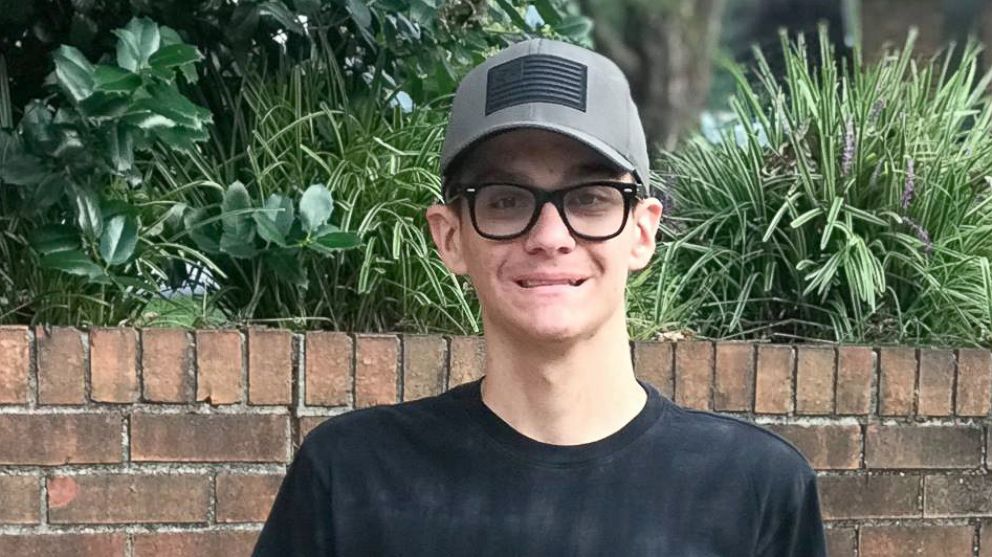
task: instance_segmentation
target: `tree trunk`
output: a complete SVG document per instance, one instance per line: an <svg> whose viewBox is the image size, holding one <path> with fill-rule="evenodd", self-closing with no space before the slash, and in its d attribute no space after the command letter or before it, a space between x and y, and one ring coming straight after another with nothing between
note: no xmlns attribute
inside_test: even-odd
<svg viewBox="0 0 992 557"><path fill-rule="evenodd" d="M595 20L594 35L597 50L614 60L623 70L631 85L632 96L637 104L650 146L672 149L684 131L693 125L705 104L710 82L713 52L718 38L724 0L623 0L608 8L590 0L582 0L583 11ZM619 20L611 21L601 13L607 9L617 10L617 4L622 11Z"/></svg>

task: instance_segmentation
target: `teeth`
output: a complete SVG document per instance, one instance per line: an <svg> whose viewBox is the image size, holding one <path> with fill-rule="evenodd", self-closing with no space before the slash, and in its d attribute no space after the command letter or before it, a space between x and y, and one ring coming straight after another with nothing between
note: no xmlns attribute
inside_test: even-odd
<svg viewBox="0 0 992 557"><path fill-rule="evenodd" d="M574 286L578 285L578 281L537 281L525 280L521 281L521 285L527 288L538 286L551 285L557 285L568 284Z"/></svg>

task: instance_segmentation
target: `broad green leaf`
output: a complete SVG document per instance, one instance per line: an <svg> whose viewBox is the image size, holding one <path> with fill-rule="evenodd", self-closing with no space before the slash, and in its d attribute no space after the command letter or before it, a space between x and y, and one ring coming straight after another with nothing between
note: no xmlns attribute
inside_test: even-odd
<svg viewBox="0 0 992 557"><path fill-rule="evenodd" d="M53 124L53 115L41 101L34 100L29 103L21 120L20 125L25 142L35 152L42 152L50 154L54 151L57 141Z"/></svg>
<svg viewBox="0 0 992 557"><path fill-rule="evenodd" d="M203 59L203 55L194 46L186 44L172 44L161 48L150 57L148 61L151 66L159 68L171 68L196 62Z"/></svg>
<svg viewBox="0 0 992 557"><path fill-rule="evenodd" d="M119 214L111 218L106 224L100 240L99 249L101 257L108 265L119 265L125 263L132 255L137 243L138 226L135 218L124 214Z"/></svg>
<svg viewBox="0 0 992 557"><path fill-rule="evenodd" d="M110 93L102 91L96 91L79 103L79 110L86 116L98 120L105 120L119 117L126 113L130 103L129 99L125 94L117 93Z"/></svg>
<svg viewBox="0 0 992 557"><path fill-rule="evenodd" d="M156 130L173 128L178 125L174 120L150 110L132 107L132 109L122 116L120 120L122 123L136 127L145 130Z"/></svg>
<svg viewBox="0 0 992 557"><path fill-rule="evenodd" d="M535 0L534 5L544 22L554 27L561 21L561 16L551 0Z"/></svg>
<svg viewBox="0 0 992 557"><path fill-rule="evenodd" d="M116 57L117 65L129 71L136 72L140 69L140 55L137 37L130 31L126 29L117 29L112 31L118 38L116 49Z"/></svg>
<svg viewBox="0 0 992 557"><path fill-rule="evenodd" d="M94 86L93 74L94 70L93 66L79 50L71 46L62 45L55 52L53 57L56 68L56 76L59 83L66 91L74 101L79 102L87 97L92 93Z"/></svg>
<svg viewBox="0 0 992 557"><path fill-rule="evenodd" d="M226 190L222 205L222 216L223 230L220 241L220 251L239 258L249 258L255 255L254 242L255 232L251 212L251 200L246 188L239 182L235 182Z"/></svg>
<svg viewBox="0 0 992 557"><path fill-rule="evenodd" d="M101 91L115 93L133 93L142 83L141 77L134 73L115 66L105 65L97 65L93 77L96 91Z"/></svg>
<svg viewBox="0 0 992 557"><path fill-rule="evenodd" d="M53 205L63 197L70 184L64 172L50 173L40 183L33 187L33 191L26 197L27 207L31 213L39 213Z"/></svg>
<svg viewBox="0 0 992 557"><path fill-rule="evenodd" d="M211 122L212 118L209 111L191 102L177 91L174 86L158 83L150 85L146 88L151 98L142 99L132 104L132 111L138 111L147 110L163 116L178 124L192 129L199 130L207 123Z"/></svg>
<svg viewBox="0 0 992 557"><path fill-rule="evenodd" d="M47 224L28 232L28 240L31 247L41 255L65 251L78 250L82 244L77 228L64 224Z"/></svg>
<svg viewBox="0 0 992 557"><path fill-rule="evenodd" d="M216 220L213 221L206 208L199 208L186 212L183 218L183 224L190 237L196 244L198 248L209 253L220 253L221 224Z"/></svg>
<svg viewBox="0 0 992 557"><path fill-rule="evenodd" d="M299 250L281 249L269 249L264 252L263 259L268 269L279 279L290 284L303 288L307 288L308 282L305 269L303 267L301 258L297 255Z"/></svg>
<svg viewBox="0 0 992 557"><path fill-rule="evenodd" d="M302 224L305 231L309 233L314 231L328 220L332 214L333 206L333 201L330 193L323 184L313 184L306 190L301 198L299 205L299 211Z"/></svg>
<svg viewBox="0 0 992 557"><path fill-rule="evenodd" d="M107 156L114 171L120 174L125 173L133 167L134 157L134 152L133 133L129 127L117 125L110 129L106 137L107 145Z"/></svg>
<svg viewBox="0 0 992 557"><path fill-rule="evenodd" d="M196 143L205 141L209 138L209 134L206 128L202 128L198 130L191 129L186 127L177 126L170 128L159 128L152 130L156 137L173 149L183 151L190 151L195 149Z"/></svg>
<svg viewBox="0 0 992 557"><path fill-rule="evenodd" d="M160 25L159 27L160 41L161 47L163 47L175 44L180 44L185 43L181 37L175 30L168 26Z"/></svg>
<svg viewBox="0 0 992 557"><path fill-rule="evenodd" d="M321 0L295 0L294 5L297 11L302 14L312 17L316 16L319 12L321 8Z"/></svg>
<svg viewBox="0 0 992 557"><path fill-rule="evenodd" d="M593 25L592 20L587 17L578 15L569 15L562 19L561 23L553 27L557 32L571 39L576 40L581 39L587 36L591 30Z"/></svg>
<svg viewBox="0 0 992 557"><path fill-rule="evenodd" d="M352 18L361 28L366 29L370 28L372 23L372 14L364 0L347 0L347 8Z"/></svg>
<svg viewBox="0 0 992 557"><path fill-rule="evenodd" d="M79 157L85 157L87 148L82 141L82 137L77 129L62 126L58 126L57 141L55 148L51 153L53 157L65 160L73 159Z"/></svg>
<svg viewBox="0 0 992 557"><path fill-rule="evenodd" d="M105 275L102 268L91 260L87 255L77 250L69 250L65 251L60 251L44 255L40 259L40 266L61 271L71 274L86 277L92 279Z"/></svg>
<svg viewBox="0 0 992 557"><path fill-rule="evenodd" d="M87 188L77 186L72 188L71 194L73 197L76 210L77 221L81 230L90 237L97 238L101 235L103 228L102 216L99 197L97 193Z"/></svg>
<svg viewBox="0 0 992 557"><path fill-rule="evenodd" d="M40 183L52 172L45 161L38 157L24 152L7 155L0 169L0 179L9 184L25 186L32 186Z"/></svg>
<svg viewBox="0 0 992 557"><path fill-rule="evenodd" d="M336 251L354 248L361 244L360 238L355 234L351 232L331 232L313 239L312 243L306 245L315 251L328 255L332 254Z"/></svg>
<svg viewBox="0 0 992 557"><path fill-rule="evenodd" d="M245 186L240 181L235 181L226 190L222 203L222 219L224 230L233 234L246 237L251 229L251 198Z"/></svg>
<svg viewBox="0 0 992 557"><path fill-rule="evenodd" d="M140 18L134 18L127 24L126 29L132 33L136 41L138 55L139 67L145 67L151 55L160 49L160 36L158 26L154 21L145 17Z"/></svg>
<svg viewBox="0 0 992 557"><path fill-rule="evenodd" d="M230 234L226 230L221 234L220 247L220 251L236 258L245 259L252 259L257 253L253 243L249 241L244 241L241 237Z"/></svg>
<svg viewBox="0 0 992 557"><path fill-rule="evenodd" d="M271 194L267 200L263 210L252 214L258 229L259 235L265 240L281 246L286 246L286 236L289 232L294 220L294 214L292 202L287 198L277 194Z"/></svg>

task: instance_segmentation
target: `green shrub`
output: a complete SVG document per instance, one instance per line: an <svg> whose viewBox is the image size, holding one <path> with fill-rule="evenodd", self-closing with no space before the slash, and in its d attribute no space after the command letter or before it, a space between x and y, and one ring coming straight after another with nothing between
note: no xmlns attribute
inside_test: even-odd
<svg viewBox="0 0 992 557"><path fill-rule="evenodd" d="M154 148L187 152L206 137L210 114L184 97L177 88L177 75L190 82L196 79L194 64L202 58L197 49L182 42L175 32L146 19L133 19L126 27L114 31L119 40L115 59L93 64L76 48L63 45L55 54L55 79L58 89L48 100L32 100L15 130L0 130L0 223L4 230L0 244L6 265L0 279L0 321L50 320L76 323L115 322L131 315L159 290L159 265L164 257L196 258L181 246L153 242L147 232L156 226L147 202L131 192L144 181L134 155Z"/></svg>
<svg viewBox="0 0 992 557"><path fill-rule="evenodd" d="M814 69L806 58L802 37L792 45L783 38L787 74L779 84L758 52L754 88L739 67L733 67L739 89L730 102L738 121L715 145L700 136L663 158L669 214L663 229L668 238L641 289L646 310L656 323L682 323L703 336L879 342L992 343L992 200L992 107L988 93L991 76L979 77L978 46L970 44L956 57L950 53L933 63L918 65L912 58L913 34L902 49L870 67L861 63L858 51L850 68L828 63ZM821 31L821 60L836 60Z"/></svg>
<svg viewBox="0 0 992 557"><path fill-rule="evenodd" d="M216 278L215 303L236 322L269 322L291 327L317 327L361 331L479 331L478 309L433 251L424 216L425 208L440 198L438 159L444 126L444 111L429 106L409 113L387 106L379 94L355 100L346 95L341 72L331 57L308 61L265 78L248 79L242 93L251 139L241 156L226 161L203 156L162 158L154 179L162 186L157 195L176 204L186 224L176 228L177 240L211 254L224 276ZM308 225L300 223L291 246L284 246L264 222L273 214L291 217L294 204L300 214L313 192L335 203L321 214L330 217L329 240L354 232L361 244L357 249L343 250L351 244L323 244L318 238L324 226L318 222L311 240L300 234ZM224 234L236 224L241 228L225 246ZM281 214L269 211L275 207L286 209ZM211 221L213 229L196 224Z"/></svg>

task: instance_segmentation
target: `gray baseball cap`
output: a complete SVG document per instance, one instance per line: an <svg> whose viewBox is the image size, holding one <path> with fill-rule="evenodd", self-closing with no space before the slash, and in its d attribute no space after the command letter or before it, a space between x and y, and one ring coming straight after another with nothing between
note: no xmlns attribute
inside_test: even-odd
<svg viewBox="0 0 992 557"><path fill-rule="evenodd" d="M540 128L564 134L589 146L623 169L632 172L645 191L649 182L649 162L645 137L637 108L631 97L628 81L618 66L606 57L588 49L559 41L539 38L516 43L497 53L470 71L460 83L455 95L441 153L441 174L446 176L453 161L470 147L493 134L517 128Z"/></svg>

